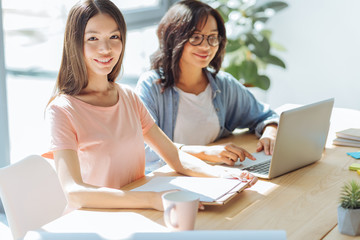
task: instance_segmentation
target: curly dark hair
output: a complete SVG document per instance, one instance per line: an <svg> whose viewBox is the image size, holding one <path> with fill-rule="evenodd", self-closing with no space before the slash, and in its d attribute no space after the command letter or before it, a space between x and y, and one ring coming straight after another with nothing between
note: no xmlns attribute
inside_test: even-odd
<svg viewBox="0 0 360 240"><path fill-rule="evenodd" d="M203 2L195 0L183 0L175 4L169 9L160 22L157 29L157 34L159 41L159 48L151 57L151 69L158 70L161 77L160 81L163 90L174 85L178 81L180 74L179 62L182 55L183 49L190 36L195 32L196 28L201 21L205 24L209 16L213 16L216 20L219 34L221 37L221 41L217 53L208 66L213 69L213 74L216 75L220 69L225 54L226 36L226 32L223 20L219 12Z"/></svg>

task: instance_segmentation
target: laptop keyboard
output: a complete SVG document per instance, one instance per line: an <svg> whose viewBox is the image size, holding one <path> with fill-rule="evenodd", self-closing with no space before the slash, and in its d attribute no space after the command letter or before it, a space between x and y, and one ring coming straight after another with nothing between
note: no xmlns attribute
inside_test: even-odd
<svg viewBox="0 0 360 240"><path fill-rule="evenodd" d="M242 169L254 173L263 174L265 175L269 173L270 165L271 160L269 160L261 163L244 168Z"/></svg>

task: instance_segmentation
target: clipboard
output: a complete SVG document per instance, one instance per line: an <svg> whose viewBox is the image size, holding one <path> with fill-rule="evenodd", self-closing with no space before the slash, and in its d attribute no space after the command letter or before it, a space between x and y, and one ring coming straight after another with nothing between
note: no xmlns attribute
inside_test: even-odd
<svg viewBox="0 0 360 240"><path fill-rule="evenodd" d="M243 181L236 179L214 178L191 177L183 176L170 177L156 176L158 177L153 177L150 181L139 187L133 189L130 191L153 191L158 192L177 189L177 190L188 191L193 193L199 196L200 202L205 205L223 205L230 201L231 199L246 188L248 187L250 181Z"/></svg>

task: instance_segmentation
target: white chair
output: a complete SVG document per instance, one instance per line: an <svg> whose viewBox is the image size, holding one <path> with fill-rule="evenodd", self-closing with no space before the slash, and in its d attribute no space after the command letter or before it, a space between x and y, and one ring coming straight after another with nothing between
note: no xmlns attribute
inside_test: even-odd
<svg viewBox="0 0 360 240"><path fill-rule="evenodd" d="M47 160L37 155L32 155L14 164L0 169L0 194L11 231L15 240L20 239L24 237L27 231L37 229L62 215L66 206L67 202L56 173L53 167Z"/></svg>

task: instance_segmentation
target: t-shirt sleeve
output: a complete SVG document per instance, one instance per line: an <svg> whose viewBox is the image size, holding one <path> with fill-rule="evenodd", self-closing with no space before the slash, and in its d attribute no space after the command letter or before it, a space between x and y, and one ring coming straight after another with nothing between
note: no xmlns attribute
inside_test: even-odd
<svg viewBox="0 0 360 240"><path fill-rule="evenodd" d="M50 138L50 145L49 150L52 151L67 149L71 149L77 151L78 146L77 141L76 133L72 124L64 108L54 105L48 107L46 114L46 118L47 124L49 128Z"/></svg>
<svg viewBox="0 0 360 240"><path fill-rule="evenodd" d="M143 103L135 92L133 92L134 97L136 105L138 111L140 116L140 120L142 127L143 135L145 135L153 125L155 122L153 118L146 108Z"/></svg>

